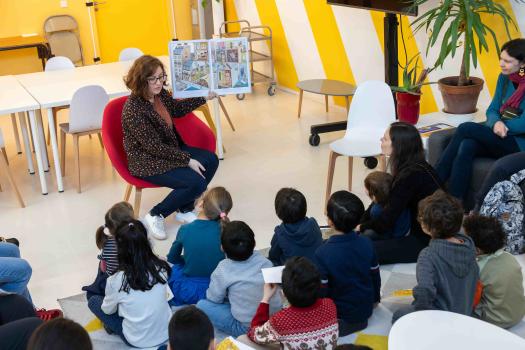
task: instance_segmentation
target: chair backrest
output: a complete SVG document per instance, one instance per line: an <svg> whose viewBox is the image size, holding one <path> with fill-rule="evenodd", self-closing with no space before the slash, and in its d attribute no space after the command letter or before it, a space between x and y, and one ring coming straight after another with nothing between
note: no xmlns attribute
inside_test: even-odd
<svg viewBox="0 0 525 350"><path fill-rule="evenodd" d="M140 49L136 48L125 48L120 52L119 57L119 61L129 61L134 60L144 55L142 51Z"/></svg>
<svg viewBox="0 0 525 350"><path fill-rule="evenodd" d="M109 97L105 90L101 86L95 85L89 85L78 89L74 94L70 103L69 124L69 132L80 132L101 129L104 109L109 101Z"/></svg>
<svg viewBox="0 0 525 350"><path fill-rule="evenodd" d="M56 56L66 56L73 62L78 65L83 65L84 61L81 44L78 32L78 25L76 21L72 16L66 15L58 15L56 16L52 16L47 18L44 23L44 32L51 49L52 54Z"/></svg>
<svg viewBox="0 0 525 350"><path fill-rule="evenodd" d="M152 188L157 186L138 178L134 177L129 173L127 157L123 145L122 114L124 105L128 97L124 96L113 100L108 103L105 109L102 124L102 136L105 150L115 169L124 180L130 184L142 188ZM185 142L188 146L198 147L215 153L215 136L208 126L192 113L188 113L185 117L175 119L177 130Z"/></svg>
<svg viewBox="0 0 525 350"><path fill-rule="evenodd" d="M391 89L385 82L379 81L367 81L360 84L357 88L354 96L353 96L348 115L347 130L354 128L373 129L380 129L385 130L391 123L395 121L395 108L393 96Z"/></svg>
<svg viewBox="0 0 525 350"><path fill-rule="evenodd" d="M45 69L46 72L59 70L70 69L74 69L75 67L74 63L67 57L63 56L56 56L51 58L46 62Z"/></svg>

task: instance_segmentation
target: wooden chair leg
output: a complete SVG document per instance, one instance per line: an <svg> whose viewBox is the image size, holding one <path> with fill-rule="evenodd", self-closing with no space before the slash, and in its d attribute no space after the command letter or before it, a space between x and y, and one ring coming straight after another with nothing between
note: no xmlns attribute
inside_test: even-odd
<svg viewBox="0 0 525 350"><path fill-rule="evenodd" d="M329 106L328 102L329 104L328 97L329 99L328 95L325 95L325 105L326 113L330 112L329 111Z"/></svg>
<svg viewBox="0 0 525 350"><path fill-rule="evenodd" d="M339 154L333 151L331 151L329 157L328 173L327 178L327 182L325 198L325 207L331 194L332 185L333 183L333 179L336 161L337 157L341 154Z"/></svg>
<svg viewBox="0 0 525 350"><path fill-rule="evenodd" d="M101 148L104 149L104 145L102 139L101 133L97 133L98 138L100 143Z"/></svg>
<svg viewBox="0 0 525 350"><path fill-rule="evenodd" d="M21 154L22 153L21 146L18 129L16 118L16 114L15 113L11 113L11 119L13 130L17 152L19 154Z"/></svg>
<svg viewBox="0 0 525 350"><path fill-rule="evenodd" d="M7 162L7 158L5 157L3 151L1 156L0 154L0 166L3 167L6 173L10 184L14 190L19 204L23 209L25 206L24 202L17 186L12 175Z"/></svg>
<svg viewBox="0 0 525 350"><path fill-rule="evenodd" d="M127 202L128 200L129 202L129 200L133 186L130 184L129 183L126 187L125 191L124 198L123 200Z"/></svg>
<svg viewBox="0 0 525 350"><path fill-rule="evenodd" d="M219 97L218 96L218 100L221 108L233 132L234 130L235 132L235 128L225 107L224 103L223 103L221 98Z"/></svg>
<svg viewBox="0 0 525 350"><path fill-rule="evenodd" d="M79 148L79 135L75 134L73 134L73 143L75 162L75 176L77 191L79 193L81 193L80 174L80 169Z"/></svg>
<svg viewBox="0 0 525 350"><path fill-rule="evenodd" d="M134 209L134 213L136 218L138 218L139 217L141 200L142 190L142 188L135 187L135 192Z"/></svg>
<svg viewBox="0 0 525 350"><path fill-rule="evenodd" d="M299 91L299 95L298 112L298 118L300 118L301 114L302 103L303 95L303 91L301 88Z"/></svg>
<svg viewBox="0 0 525 350"><path fill-rule="evenodd" d="M6 151L4 147L2 147L1 150L1 152L3 156L4 157L7 164L8 166L9 164L9 163Z"/></svg>
<svg viewBox="0 0 525 350"><path fill-rule="evenodd" d="M348 191L352 192L352 185L353 167L353 157L348 157Z"/></svg>
<svg viewBox="0 0 525 350"><path fill-rule="evenodd" d="M62 175L64 178L66 170L65 164L66 162L65 152L66 154L66 133L62 130L60 130L60 162Z"/></svg>

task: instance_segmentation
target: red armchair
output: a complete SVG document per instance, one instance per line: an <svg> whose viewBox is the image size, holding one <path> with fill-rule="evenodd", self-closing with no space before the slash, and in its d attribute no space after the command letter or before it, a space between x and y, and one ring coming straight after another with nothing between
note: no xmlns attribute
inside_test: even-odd
<svg viewBox="0 0 525 350"><path fill-rule="evenodd" d="M135 188L134 211L137 218L139 215L142 189L160 187L144 180L133 176L129 172L127 159L123 145L123 135L121 118L123 107L127 99L127 95L110 101L105 108L102 124L102 137L105 149L111 161L113 166L119 174L128 184L125 191L124 200L129 201L133 186ZM187 145L204 149L215 152L216 146L215 137L211 129L192 113L190 113L185 116L174 120L177 130L184 141Z"/></svg>

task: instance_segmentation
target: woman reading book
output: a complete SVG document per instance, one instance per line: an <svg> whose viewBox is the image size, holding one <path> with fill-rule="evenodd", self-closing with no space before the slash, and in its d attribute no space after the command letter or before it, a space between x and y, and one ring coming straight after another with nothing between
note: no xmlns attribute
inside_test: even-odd
<svg viewBox="0 0 525 350"><path fill-rule="evenodd" d="M124 80L131 93L123 108L122 119L124 146L128 161L128 168L131 174L154 184L173 189L164 200L152 208L145 217L144 221L150 233L157 239L165 239L164 218L178 211L177 220L189 222L196 217L192 212L195 200L204 192L215 173L219 163L216 155L206 150L191 147L185 144L176 129L174 118L181 117L207 102L205 98L191 98L180 100L174 100L165 88L167 77L163 64L158 58L145 55L135 60ZM216 98L216 94L211 91L207 99Z"/></svg>
<svg viewBox="0 0 525 350"><path fill-rule="evenodd" d="M448 191L460 200L465 200L472 173L472 164L475 157L481 157L499 158L525 149L525 39L515 39L505 43L502 47L500 58L501 73L498 78L496 90L492 101L486 113L487 121L483 124L471 122L461 124L457 129L450 143L446 148L436 166L436 170L442 181L448 182Z"/></svg>

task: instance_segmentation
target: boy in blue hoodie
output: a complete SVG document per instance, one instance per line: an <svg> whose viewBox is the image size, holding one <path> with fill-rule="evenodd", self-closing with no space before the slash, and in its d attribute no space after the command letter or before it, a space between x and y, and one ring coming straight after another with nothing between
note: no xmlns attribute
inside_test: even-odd
<svg viewBox="0 0 525 350"><path fill-rule="evenodd" d="M275 227L274 235L271 241L271 245L269 253L269 258L275 266L284 265L289 258L295 256L303 256L313 261L315 251L323 242L320 228L315 219L306 217L307 207L306 199L302 193L295 189L291 188L283 188L277 192L275 200L275 208L277 216L282 220L281 224Z"/></svg>

